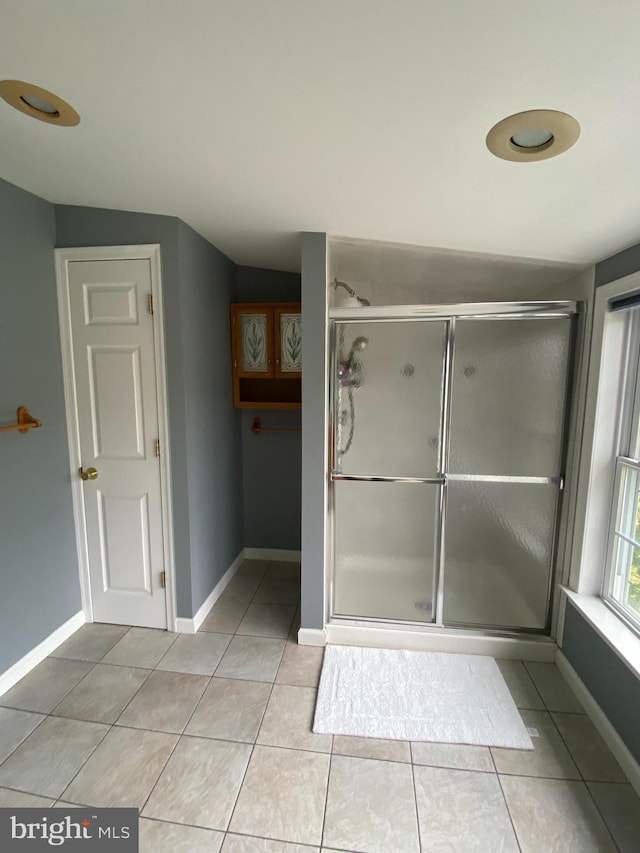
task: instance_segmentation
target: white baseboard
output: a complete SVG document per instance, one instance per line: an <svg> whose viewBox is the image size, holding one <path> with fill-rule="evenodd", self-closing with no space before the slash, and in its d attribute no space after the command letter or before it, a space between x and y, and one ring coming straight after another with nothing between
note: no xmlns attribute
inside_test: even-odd
<svg viewBox="0 0 640 853"><path fill-rule="evenodd" d="M298 642L300 645L315 646L325 646L327 642L326 630L320 629L314 629L300 628L298 632Z"/></svg>
<svg viewBox="0 0 640 853"><path fill-rule="evenodd" d="M640 795L640 766L623 741L601 708L562 652L558 650L556 657L556 665L584 707L587 714L611 751L636 792Z"/></svg>
<svg viewBox="0 0 640 853"><path fill-rule="evenodd" d="M241 565L245 558L244 548L238 555L196 613L193 618L187 618L177 617L175 620L175 631L179 633L195 634L198 630L213 607Z"/></svg>
<svg viewBox="0 0 640 853"><path fill-rule="evenodd" d="M56 649L86 622L84 611L79 611L3 673L0 674L0 696L5 693Z"/></svg>
<svg viewBox="0 0 640 853"><path fill-rule="evenodd" d="M489 636L474 636L470 633L461 633L447 632L441 629L416 631L347 625L330 624L326 626L327 643L395 649L421 650L426 651L487 655L500 658L521 659L532 661L554 662L557 645L553 642Z"/></svg>
<svg viewBox="0 0 640 853"><path fill-rule="evenodd" d="M266 548L244 548L244 555L245 559L256 559L287 562L300 562L301 558L301 551L297 550L274 549Z"/></svg>

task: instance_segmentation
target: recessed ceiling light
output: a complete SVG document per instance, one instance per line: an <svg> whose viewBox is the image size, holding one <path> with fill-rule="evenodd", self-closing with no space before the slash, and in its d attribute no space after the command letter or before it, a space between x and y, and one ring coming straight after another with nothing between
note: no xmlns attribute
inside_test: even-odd
<svg viewBox="0 0 640 853"><path fill-rule="evenodd" d="M554 137L552 132L545 129L540 128L538 129L531 129L518 131L512 136L510 141L515 147L527 149L536 148L549 145L553 141Z"/></svg>
<svg viewBox="0 0 640 853"><path fill-rule="evenodd" d="M34 109L47 114L56 116L59 115L59 110L51 103L45 100L32 95L21 95L20 98L23 102Z"/></svg>
<svg viewBox="0 0 640 853"><path fill-rule="evenodd" d="M66 101L45 89L23 81L13 80L1 80L0 85L0 97L16 109L32 117L48 123L64 126L76 126L80 121L80 116Z"/></svg>
<svg viewBox="0 0 640 853"><path fill-rule="evenodd" d="M531 110L512 115L498 122L489 132L486 138L487 147L496 156L502 159L520 162L543 160L559 155L574 145L580 134L580 126L576 119L566 113L553 110Z"/></svg>

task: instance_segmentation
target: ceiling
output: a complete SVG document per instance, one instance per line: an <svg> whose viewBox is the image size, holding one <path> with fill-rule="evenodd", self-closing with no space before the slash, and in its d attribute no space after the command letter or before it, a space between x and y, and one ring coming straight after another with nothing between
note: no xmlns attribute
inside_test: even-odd
<svg viewBox="0 0 640 853"><path fill-rule="evenodd" d="M635 0L539 0L531 5L502 0L478 3L461 0L95 0L0 0L0 78L24 79L64 97L82 115L79 127L62 128L35 121L0 102L0 176L53 202L178 215L238 263L291 270L299 269L298 234L301 230L587 265L640 240L640 50L640 4ZM512 113L538 107L570 112L583 129L576 147L554 159L524 164L496 160L485 147L485 135L495 122Z"/></svg>

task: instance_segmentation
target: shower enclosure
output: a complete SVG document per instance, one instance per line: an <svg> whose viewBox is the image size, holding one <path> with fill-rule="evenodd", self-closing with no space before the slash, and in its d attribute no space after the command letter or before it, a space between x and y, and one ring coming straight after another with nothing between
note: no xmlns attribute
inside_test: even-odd
<svg viewBox="0 0 640 853"><path fill-rule="evenodd" d="M330 527L333 551L330 604L331 619L445 626L505 632L548 633L558 510L562 487L563 453L574 303L558 302L335 309L331 312L330 467Z"/></svg>

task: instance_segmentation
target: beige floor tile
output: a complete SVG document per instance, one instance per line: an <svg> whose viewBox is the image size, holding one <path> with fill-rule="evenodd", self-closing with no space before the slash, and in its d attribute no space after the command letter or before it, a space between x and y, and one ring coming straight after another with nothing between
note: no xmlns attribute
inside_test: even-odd
<svg viewBox="0 0 640 853"><path fill-rule="evenodd" d="M271 561L268 566L267 571L267 576L270 578L275 578L294 579L299 580L301 575L301 566L300 562L286 561Z"/></svg>
<svg viewBox="0 0 640 853"><path fill-rule="evenodd" d="M153 671L117 720L118 725L175 733L182 733L205 689L209 681L208 677L174 672Z"/></svg>
<svg viewBox="0 0 640 853"><path fill-rule="evenodd" d="M257 736L271 690L271 685L267 683L213 677L186 729L186 734L253 743Z"/></svg>
<svg viewBox="0 0 640 853"><path fill-rule="evenodd" d="M615 758L589 718L582 714L553 713L552 716L583 778L588 781L605 782L627 782L626 777Z"/></svg>
<svg viewBox="0 0 640 853"><path fill-rule="evenodd" d="M212 675L223 656L231 639L232 635L219 633L208 633L204 632L193 635L181 634L166 654L157 665L157 669L208 676Z"/></svg>
<svg viewBox="0 0 640 853"><path fill-rule="evenodd" d="M131 629L127 626L98 623L90 623L82 626L65 642L52 653L50 657L60 657L95 662L100 661L109 650Z"/></svg>
<svg viewBox="0 0 640 853"><path fill-rule="evenodd" d="M235 835L228 833L222 848L222 853L315 853L320 848L310 846L248 836Z"/></svg>
<svg viewBox="0 0 640 853"><path fill-rule="evenodd" d="M229 829L236 833L260 836L303 844L319 845L322 831L323 816L329 769L330 756L325 754L260 746L256 746L253 753Z"/></svg>
<svg viewBox="0 0 640 853"><path fill-rule="evenodd" d="M411 765L406 764L333 755L328 790L323 839L324 846L376 853L387 853L392 850L414 853L420 850Z"/></svg>
<svg viewBox="0 0 640 853"><path fill-rule="evenodd" d="M49 797L41 797L6 788L0 788L0 808L25 808L29 807L38 808L44 808L52 806L54 801Z"/></svg>
<svg viewBox="0 0 640 853"><path fill-rule="evenodd" d="M346 756L393 761L404 763L411 763L410 743L406 741L336 735L333 744L333 753Z"/></svg>
<svg viewBox="0 0 640 853"><path fill-rule="evenodd" d="M75 686L94 667L93 663L65 659L47 658L12 688L0 697L0 705L36 712L49 713Z"/></svg>
<svg viewBox="0 0 640 853"><path fill-rule="evenodd" d="M422 851L459 851L463 853L518 853L518 846L497 777L493 774L420 766L414 766L416 797L422 845Z"/></svg>
<svg viewBox="0 0 640 853"><path fill-rule="evenodd" d="M626 784L612 784L596 782L589 782L588 787L596 804L621 852L622 853L637 853L640 843L640 799L631 786Z"/></svg>
<svg viewBox="0 0 640 853"><path fill-rule="evenodd" d="M220 830L226 830L251 754L251 747L245 744L183 736L166 766L143 812L144 816Z"/></svg>
<svg viewBox="0 0 640 853"><path fill-rule="evenodd" d="M312 727L315 710L316 689L276 684L275 683L257 739L258 744L331 753L332 748L332 735L312 733Z"/></svg>
<svg viewBox="0 0 640 853"><path fill-rule="evenodd" d="M526 726L538 732L537 736L532 734L531 739L534 746L534 751L497 748L490 748L498 773L553 778L580 779L580 774L553 722L549 713L542 711L532 711L522 710L521 714Z"/></svg>
<svg viewBox="0 0 640 853"><path fill-rule="evenodd" d="M57 716L104 723L113 723L119 716L149 675L149 670L102 664L97 664L92 670L67 696L52 712Z"/></svg>
<svg viewBox="0 0 640 853"><path fill-rule="evenodd" d="M555 665L551 663L533 662L527 661L525 666L535 685L544 700L547 710L554 711L584 713L580 703Z"/></svg>
<svg viewBox="0 0 640 853"><path fill-rule="evenodd" d="M214 606L200 627L199 632L234 633L241 622L248 607L248 602L231 599L224 601L218 601Z"/></svg>
<svg viewBox="0 0 640 853"><path fill-rule="evenodd" d="M301 588L299 580L286 578L272 578L267 575L262 581L256 591L253 603L290 604L297 605L300 598Z"/></svg>
<svg viewBox="0 0 640 853"><path fill-rule="evenodd" d="M0 764L8 757L45 718L44 715L13 709L0 707Z"/></svg>
<svg viewBox="0 0 640 853"><path fill-rule="evenodd" d="M522 661L518 660L496 659L497 664L510 691L516 706L522 709L545 710L545 705Z"/></svg>
<svg viewBox="0 0 640 853"><path fill-rule="evenodd" d="M522 853L612 853L617 849L583 782L548 779L541 779L513 776L501 776L501 782Z"/></svg>
<svg viewBox="0 0 640 853"><path fill-rule="evenodd" d="M414 764L455 769L494 773L495 769L489 748L480 746L470 745L420 742L412 742L411 747Z"/></svg>
<svg viewBox="0 0 640 853"><path fill-rule="evenodd" d="M216 831L143 818L141 818L139 824L139 853L219 853L224 838L224 833Z"/></svg>
<svg viewBox="0 0 640 853"><path fill-rule="evenodd" d="M261 578L265 573L269 565L269 561L260 559L246 559L241 565L236 573L236 576L258 576Z"/></svg>
<svg viewBox="0 0 640 853"><path fill-rule="evenodd" d="M102 663L153 669L175 641L177 634L157 629L134 627L119 641L103 659Z"/></svg>
<svg viewBox="0 0 640 853"><path fill-rule="evenodd" d="M261 582L261 576L257 576L253 574L236 574L225 588L221 597L219 600L235 600L249 602L252 600Z"/></svg>
<svg viewBox="0 0 640 853"><path fill-rule="evenodd" d="M286 605L251 603L248 608L237 630L237 634L246 635L287 639L295 611L295 605Z"/></svg>
<svg viewBox="0 0 640 853"><path fill-rule="evenodd" d="M71 780L107 733L109 727L102 724L48 717L0 767L0 785L40 795L55 798L60 796Z"/></svg>
<svg viewBox="0 0 640 853"><path fill-rule="evenodd" d="M131 807L142 808L172 751L177 741L177 735L113 727L76 777L63 793L63 799L96 807Z"/></svg>
<svg viewBox="0 0 640 853"><path fill-rule="evenodd" d="M276 682L297 686L312 687L318 687L324 654L324 648L298 645L297 643L288 643L285 650L276 678Z"/></svg>
<svg viewBox="0 0 640 853"><path fill-rule="evenodd" d="M246 636L235 636L231 641L215 673L219 677L237 678L257 681L274 682L285 645L285 640L250 637Z"/></svg>

